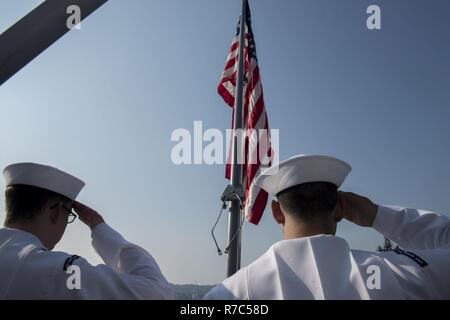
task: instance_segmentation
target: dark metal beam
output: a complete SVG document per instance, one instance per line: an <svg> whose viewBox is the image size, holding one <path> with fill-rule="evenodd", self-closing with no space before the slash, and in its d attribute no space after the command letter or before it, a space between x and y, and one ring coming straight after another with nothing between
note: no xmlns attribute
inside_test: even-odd
<svg viewBox="0 0 450 320"><path fill-rule="evenodd" d="M69 16L66 9L71 5L76 5L80 7L81 11L81 21L109 0L47 0L45 1L0 35L0 85L1 85L70 30L67 26L67 20Z"/></svg>

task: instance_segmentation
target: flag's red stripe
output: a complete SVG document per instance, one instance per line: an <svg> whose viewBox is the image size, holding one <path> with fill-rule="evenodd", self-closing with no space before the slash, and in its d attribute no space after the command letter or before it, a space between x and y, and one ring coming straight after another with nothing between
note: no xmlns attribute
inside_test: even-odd
<svg viewBox="0 0 450 320"><path fill-rule="evenodd" d="M248 218L249 222L256 225L258 224L261 218L267 203L268 195L265 191L261 189L257 196L257 197L253 204L252 210Z"/></svg>

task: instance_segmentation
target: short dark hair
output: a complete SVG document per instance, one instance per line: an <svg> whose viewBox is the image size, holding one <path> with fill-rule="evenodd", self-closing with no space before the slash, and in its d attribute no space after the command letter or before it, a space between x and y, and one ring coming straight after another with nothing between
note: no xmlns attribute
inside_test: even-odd
<svg viewBox="0 0 450 320"><path fill-rule="evenodd" d="M331 214L337 203L337 186L328 182L311 182L298 185L290 188L279 193L277 196L282 208L286 210L288 214L293 215L303 221L310 221L318 218L327 216Z"/></svg>
<svg viewBox="0 0 450 320"><path fill-rule="evenodd" d="M6 215L5 224L16 222L24 222L32 220L38 215L39 215L48 203L52 201L56 203L59 202L70 202L70 199L57 193L44 189L32 186L24 185L14 185L8 187L5 191L5 203Z"/></svg>

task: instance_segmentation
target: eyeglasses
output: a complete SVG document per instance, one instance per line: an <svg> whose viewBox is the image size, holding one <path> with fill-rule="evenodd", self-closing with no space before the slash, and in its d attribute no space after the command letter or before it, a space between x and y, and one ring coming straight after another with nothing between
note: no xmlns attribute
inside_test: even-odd
<svg viewBox="0 0 450 320"><path fill-rule="evenodd" d="M74 221L77 217L77 215L70 209L64 206L62 206L69 214L68 220L68 224L74 222Z"/></svg>
<svg viewBox="0 0 450 320"><path fill-rule="evenodd" d="M63 205L62 207L69 213L68 220L68 224L72 223L77 217L77 215L70 209ZM59 203L53 204L55 205L50 206L50 209L52 209L56 207Z"/></svg>

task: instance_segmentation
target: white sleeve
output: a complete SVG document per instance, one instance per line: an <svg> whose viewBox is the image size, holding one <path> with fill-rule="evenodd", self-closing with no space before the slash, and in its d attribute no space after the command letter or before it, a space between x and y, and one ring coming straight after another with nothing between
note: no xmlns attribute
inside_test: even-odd
<svg viewBox="0 0 450 320"><path fill-rule="evenodd" d="M202 300L235 300L239 299L235 296L234 296L232 292L221 283L221 284L217 285L210 290L210 291L206 293Z"/></svg>
<svg viewBox="0 0 450 320"><path fill-rule="evenodd" d="M121 235L106 224L102 223L95 227L92 233L93 245L106 264L93 266L84 259L77 256L70 256L64 253L54 255L56 261L65 259L65 263L55 263L56 267L52 273L53 281L49 281L49 297L56 299L173 299L174 295L171 285L166 281L153 257L144 249L125 240ZM79 267L74 270L73 266Z"/></svg>
<svg viewBox="0 0 450 320"><path fill-rule="evenodd" d="M212 288L203 298L203 300L249 300L248 290L247 283L247 274L248 268L244 267L232 276L226 279L220 284Z"/></svg>
<svg viewBox="0 0 450 320"><path fill-rule="evenodd" d="M391 240L397 243L402 247L409 249L423 249L450 248L450 220L447 216L432 212L423 210L386 206L379 206L378 211L373 226L375 229Z"/></svg>
<svg viewBox="0 0 450 320"><path fill-rule="evenodd" d="M137 298L144 299L174 299L174 294L172 288L163 275L156 261L147 251L140 247L127 241L117 232L104 222L95 227L92 232L92 243L97 253L101 256L105 263L119 274L122 281L136 294Z"/></svg>

